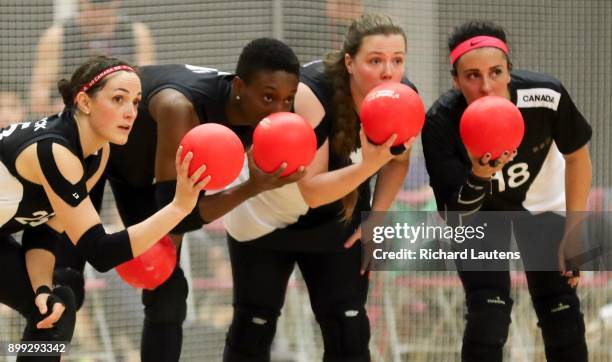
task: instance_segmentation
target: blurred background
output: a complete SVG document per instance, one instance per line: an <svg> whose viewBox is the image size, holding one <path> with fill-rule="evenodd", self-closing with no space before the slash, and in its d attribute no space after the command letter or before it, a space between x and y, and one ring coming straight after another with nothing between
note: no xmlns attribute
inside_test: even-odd
<svg viewBox="0 0 612 362"><path fill-rule="evenodd" d="M389 14L404 28L408 39L407 76L417 85L426 107L451 86L446 41L454 26L474 18L493 20L507 29L514 69L525 68L554 75L561 80L594 130L591 146L594 174L590 203L592 210L610 210L612 206L611 123L612 97L612 1L606 0L436 0L432 1L300 0L245 0L241 1L179 0L173 2L154 0L1 0L0 5L0 126L61 111L55 84L61 77L66 77L89 56L100 53L120 57L140 65L183 63L232 71L242 47L255 37L270 36L285 40L293 48L302 63L321 58L327 51L339 48L350 20L362 13L373 11ZM379 272L373 274L368 306L372 329L371 349L374 361L459 361L464 312L464 293L454 273L430 272ZM182 357L185 361L220 361L226 330L231 318L231 275L222 225L217 222L187 236L181 260L191 286ZM64 360L85 361L139 361L140 330L143 316L139 291L123 284L113 272L101 274L87 268L87 299L81 312L71 350ZM311 311L305 286L297 272L291 282L275 341L273 357L275 361L317 361L322 357L320 333ZM607 273L584 273L580 290L586 321L591 361L612 361L612 280ZM542 341L522 273L513 273L515 307L505 358L510 361L544 361ZM410 173L394 206L396 210L431 210L435 207L418 141L412 154ZM18 341L23 325L20 316L0 305L0 341ZM107 230L122 228L110 193L106 196L103 217Z"/></svg>

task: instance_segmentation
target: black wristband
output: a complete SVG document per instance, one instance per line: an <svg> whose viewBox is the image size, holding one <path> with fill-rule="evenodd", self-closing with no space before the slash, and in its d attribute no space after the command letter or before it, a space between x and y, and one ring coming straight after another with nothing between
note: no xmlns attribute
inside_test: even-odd
<svg viewBox="0 0 612 362"><path fill-rule="evenodd" d="M393 155L399 155L403 153L407 150L405 146L402 144L400 144L396 146L392 146L390 149L390 153Z"/></svg>
<svg viewBox="0 0 612 362"><path fill-rule="evenodd" d="M472 184L476 184L480 186L484 186L488 184L490 182L491 178L484 178L476 175L472 172L471 172L468 177L468 179Z"/></svg>
<svg viewBox="0 0 612 362"><path fill-rule="evenodd" d="M400 145L392 146L390 148L390 153L395 156L399 155L403 153L407 150L405 146L402 144L398 144ZM380 144L373 142L370 138L366 136L367 139L370 144L376 145L380 145Z"/></svg>
<svg viewBox="0 0 612 362"><path fill-rule="evenodd" d="M40 285L42 286L38 287L35 293L36 297L37 296L41 294L52 294L52 291L50 287L46 285Z"/></svg>

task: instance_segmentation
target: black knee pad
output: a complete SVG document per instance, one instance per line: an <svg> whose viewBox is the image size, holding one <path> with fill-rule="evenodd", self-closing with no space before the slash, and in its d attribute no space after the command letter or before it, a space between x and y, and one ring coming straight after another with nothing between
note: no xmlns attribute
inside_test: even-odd
<svg viewBox="0 0 612 362"><path fill-rule="evenodd" d="M507 340L511 321L511 311L513 302L508 296L494 290L481 290L472 292L467 295L467 304L468 312L466 316L466 323L463 340L462 357L464 361L480 360L495 361L501 361L503 349L503 347Z"/></svg>
<svg viewBox="0 0 612 362"><path fill-rule="evenodd" d="M277 321L279 313L270 311L256 310L255 308L241 307L235 307L232 322L228 331L226 341L226 348L224 354L224 361L269 361L270 357L270 349L276 330Z"/></svg>
<svg viewBox="0 0 612 362"><path fill-rule="evenodd" d="M349 306L344 308L340 308L330 313L318 313L317 320L320 326L323 338L324 346L324 361L370 361L369 347L370 333L370 326L366 311L362 306L357 307Z"/></svg>
<svg viewBox="0 0 612 362"><path fill-rule="evenodd" d="M188 286L187 281L181 268L177 267L169 278L162 284L153 290L143 290L142 297L142 302L144 306L145 322L157 324L176 323L180 324L185 320L187 308L186 301L188 294Z"/></svg>
<svg viewBox="0 0 612 362"><path fill-rule="evenodd" d="M69 267L64 268L56 269L53 274L53 284L57 286L64 286L68 287L73 291L76 304L76 309L79 310L82 306L84 302L85 294L84 285L85 287L85 281L82 273Z"/></svg>
<svg viewBox="0 0 612 362"><path fill-rule="evenodd" d="M583 315L580 310L580 303L576 294L565 294L547 300L539 301L534 303L539 322L538 325L541 329L545 346L546 355L548 361L574 361L578 362L587 361L587 350L585 336L585 327Z"/></svg>

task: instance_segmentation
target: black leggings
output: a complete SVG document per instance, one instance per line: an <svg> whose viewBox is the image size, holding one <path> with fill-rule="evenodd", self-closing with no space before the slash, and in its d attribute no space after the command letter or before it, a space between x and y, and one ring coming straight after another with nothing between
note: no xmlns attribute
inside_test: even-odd
<svg viewBox="0 0 612 362"><path fill-rule="evenodd" d="M272 238L272 243L267 243L271 238L240 243L228 235L228 245L232 267L234 304L234 316L226 344L225 361L269 361L269 350L275 330L275 324L284 303L287 285L296 264L299 268L308 289L312 309L321 327L325 346L325 360L345 360L364 361L369 360L369 326L365 310L368 288L368 278L359 274L361 259L361 243L357 242L351 249L334 248L334 250L309 252L294 250L289 245L301 242L289 237L284 239L282 233L277 230ZM255 316L264 316L268 321L269 329L262 329L249 335L249 329L254 327L247 322ZM361 313L354 321L343 321L344 313ZM248 346L254 343L254 334L267 335L264 339L259 341L259 346ZM329 243L337 243L345 240L335 240L328 238L323 234L318 237ZM245 316L246 323L239 317ZM349 232L342 236L348 238Z"/></svg>
<svg viewBox="0 0 612 362"><path fill-rule="evenodd" d="M34 302L35 296L28 275L25 262L25 254L20 244L11 235L0 234L0 303L4 304L15 310L28 320L22 337L22 341L70 341L74 328L74 306L66 305L66 309L60 321L56 322L55 327L50 329L37 329L35 325L42 318ZM19 362L32 359L39 361L60 361L60 357L50 356L46 357L18 357ZM14 343L18 341L7 341Z"/></svg>
<svg viewBox="0 0 612 362"><path fill-rule="evenodd" d="M0 302L8 306L17 311L26 318L30 318L36 310L34 302L35 295L32 289L25 264L24 253L20 245L11 235L0 235Z"/></svg>
<svg viewBox="0 0 612 362"><path fill-rule="evenodd" d="M495 224L495 240L485 240L484 243L494 242L499 250L508 250L512 227L522 259L532 266L539 266L541 271L528 270L525 272L529 291L542 330L548 361L587 361L586 343L584 337L584 324L576 291L568 283L568 279L560 274L557 268L557 250L564 231L564 217L551 213L545 213L537 216L511 221L507 219L488 220L489 228ZM466 293L468 309L462 354L462 361L501 361L503 346L507 337L512 303L510 296L510 272L501 268L497 270L485 271L459 271L459 276ZM556 313L559 306L564 313ZM487 336L497 336L491 340L487 340Z"/></svg>
<svg viewBox="0 0 612 362"><path fill-rule="evenodd" d="M576 294L574 289L569 286L566 278L561 276L557 267L557 249L564 232L564 218L554 213L545 213L532 217L511 221L507 219L488 219L489 229L495 230L495 235L484 234L488 236L482 243L492 242L489 237L495 238L494 242L498 250L508 250L513 229L518 248L521 253L521 259L531 264L534 269L539 269L543 271L526 270L526 275L529 291L533 301L535 302L562 294ZM496 290L503 293L509 297L510 291L510 275L508 271L460 271L459 275L467 294L477 290ZM497 265L500 270L508 268L502 265ZM534 254L538 260L533 259Z"/></svg>

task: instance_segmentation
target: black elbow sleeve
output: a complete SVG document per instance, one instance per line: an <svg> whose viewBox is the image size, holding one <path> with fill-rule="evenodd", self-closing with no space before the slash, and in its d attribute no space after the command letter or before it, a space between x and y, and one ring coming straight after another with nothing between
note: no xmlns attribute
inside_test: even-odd
<svg viewBox="0 0 612 362"><path fill-rule="evenodd" d="M199 211L199 207L196 205L192 212L183 219L171 232L173 234L181 234L201 228L206 222L201 217ZM162 182L157 182L155 187L157 207L160 209L170 203L174 197L176 186L176 181L164 181ZM202 196L203 192L199 195Z"/></svg>
<svg viewBox="0 0 612 362"><path fill-rule="evenodd" d="M133 255L129 235L126 229L116 233L111 234L107 234L101 224L98 224L93 226L83 234L76 244L77 251L99 272L105 272L129 260L133 259Z"/></svg>

